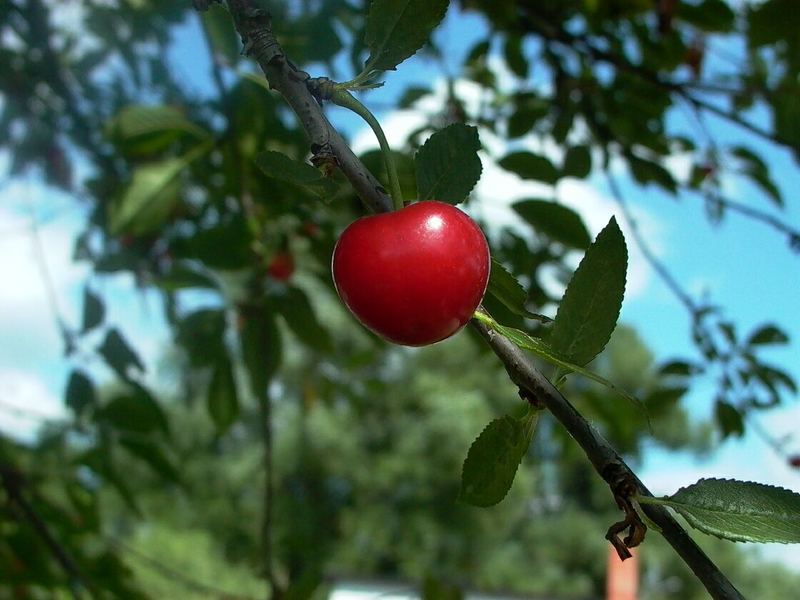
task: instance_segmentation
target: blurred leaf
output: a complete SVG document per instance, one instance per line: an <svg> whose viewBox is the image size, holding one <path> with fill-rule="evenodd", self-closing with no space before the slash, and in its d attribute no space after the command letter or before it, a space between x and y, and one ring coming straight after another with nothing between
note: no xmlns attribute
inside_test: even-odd
<svg viewBox="0 0 800 600"><path fill-rule="evenodd" d="M164 223L179 200L179 187L178 176L186 165L184 158L171 158L161 162L148 164L137 167L134 171L132 180L120 198L110 206L109 230L112 235L128 234L141 235L156 230Z"/></svg>
<svg viewBox="0 0 800 600"><path fill-rule="evenodd" d="M222 5L214 4L207 10L200 14L209 37L215 55L223 59L224 63L230 66L236 65L239 59L239 54L241 43L237 34L230 13Z"/></svg>
<svg viewBox="0 0 800 600"><path fill-rule="evenodd" d="M520 151L511 153L499 160L498 164L503 168L516 174L523 179L541 181L549 184L553 184L558 180L559 176L558 171L551 161L546 157L525 151Z"/></svg>
<svg viewBox="0 0 800 600"><path fill-rule="evenodd" d="M433 30L443 17L449 4L449 0L372 0L367 17L365 35L365 41L371 52L364 70L394 70L396 66L421 48Z"/></svg>
<svg viewBox="0 0 800 600"><path fill-rule="evenodd" d="M102 323L105 315L105 308L101 299L87 287L84 291L83 316L82 321L82 331L86 332L96 327Z"/></svg>
<svg viewBox="0 0 800 600"><path fill-rule="evenodd" d="M138 438L127 436L123 436L119 441L121 445L133 455L144 462L153 469L154 472L165 480L172 483L180 483L180 476L178 470L172 463L160 445L153 441L144 441Z"/></svg>
<svg viewBox="0 0 800 600"><path fill-rule="evenodd" d="M178 238L172 241L170 248L176 258L193 259L203 263L207 268L228 271L243 269L251 265L255 259L251 247L251 236L244 219L238 214L213 227L199 231L190 237ZM224 247L224 251L219 250Z"/></svg>
<svg viewBox="0 0 800 600"><path fill-rule="evenodd" d="M477 128L455 123L433 134L417 152L414 159L416 170L419 200L436 200L456 204L464 200L480 178L482 167L478 153L480 146Z"/></svg>
<svg viewBox="0 0 800 600"><path fill-rule="evenodd" d="M507 65L511 72L518 77L523 79L527 77L529 67L528 62L523 53L523 38L519 35L510 35L506 37L504 48L504 57Z"/></svg>
<svg viewBox="0 0 800 600"><path fill-rule="evenodd" d="M107 333L104 342L98 349L98 351L110 367L124 380L130 380L130 369L132 368L140 372L144 372L145 368L139 357L116 328L111 328Z"/></svg>
<svg viewBox="0 0 800 600"><path fill-rule="evenodd" d="M303 187L321 198L331 198L336 186L333 181L324 177L320 170L313 166L304 162L297 161L282 153L274 151L264 151L256 156L255 162L258 167L266 176Z"/></svg>
<svg viewBox="0 0 800 600"><path fill-rule="evenodd" d="M193 366L201 367L215 365L225 356L224 342L223 338L226 324L224 310L208 308L198 310L187 315L178 322L176 330L176 341L184 350Z"/></svg>
<svg viewBox="0 0 800 600"><path fill-rule="evenodd" d="M97 403L97 399L95 391L94 385L87 375L83 371L75 370L71 374L67 384L65 396L65 403L73 412L76 418L80 418L87 409L95 407Z"/></svg>
<svg viewBox="0 0 800 600"><path fill-rule="evenodd" d="M425 578L422 589L422 600L463 600L464 595L461 589L455 585L451 585L430 576Z"/></svg>
<svg viewBox="0 0 800 600"><path fill-rule="evenodd" d="M573 210L561 204L549 201L534 199L530 199L517 202L511 206L517 214L534 228L536 232L545 235L554 241L569 247L585 250L591 244L591 238L580 216Z"/></svg>
<svg viewBox="0 0 800 600"><path fill-rule="evenodd" d="M272 317L273 307L265 305L248 308L240 308L240 341L243 360L248 373L251 387L254 396L259 397L266 393L269 380L280 364L282 353L280 334Z"/></svg>
<svg viewBox="0 0 800 600"><path fill-rule="evenodd" d="M188 261L175 261L167 272L156 280L156 284L163 290L168 291L175 291L185 289L199 288L218 289L218 283L210 274L204 271L201 266Z"/></svg>
<svg viewBox="0 0 800 600"><path fill-rule="evenodd" d="M217 435L223 435L237 419L240 411L239 400L232 365L226 354L215 364L207 394L207 409L216 427Z"/></svg>
<svg viewBox="0 0 800 600"><path fill-rule="evenodd" d="M627 155L632 174L635 180L642 185L649 183L653 183L674 194L677 192L677 184L672 174L659 164L651 160L640 158L633 155Z"/></svg>
<svg viewBox="0 0 800 600"><path fill-rule="evenodd" d="M584 145L572 146L566 152L562 169L563 175L578 178L587 178L591 172L592 162L590 148Z"/></svg>
<svg viewBox="0 0 800 600"><path fill-rule="evenodd" d="M660 376L678 376L689 377L703 372L703 367L699 365L685 361L677 360L676 360L665 363L660 367L658 372Z"/></svg>
<svg viewBox="0 0 800 600"><path fill-rule="evenodd" d="M426 87L411 87L406 89L398 102L398 108L402 109L411 107L416 101L431 93L430 89Z"/></svg>
<svg viewBox="0 0 800 600"><path fill-rule="evenodd" d="M463 466L461 488L459 499L472 505L484 507L492 506L500 502L507 494L511 487L519 465L530 445L540 411L531 408L526 416L519 420L507 415L489 423L470 447Z"/></svg>
<svg viewBox="0 0 800 600"><path fill-rule="evenodd" d="M627 260L627 250L624 238L614 217L602 231L588 250L572 277L559 306L549 338L550 345L555 351L572 362L582 365L589 363L606 345L616 325L625 291Z"/></svg>
<svg viewBox="0 0 800 600"><path fill-rule="evenodd" d="M284 295L276 298L276 308L294 334L299 338L301 342L312 348L321 352L330 352L333 347L329 333L319 322L305 293L296 287L288 287Z"/></svg>
<svg viewBox="0 0 800 600"><path fill-rule="evenodd" d="M658 498L639 497L639 501L644 504L661 504L672 508L684 517L690 525L705 533L733 541L756 542L800 543L800 495L784 488L744 481L716 479L701 479L695 484L682 488L670 497Z"/></svg>
<svg viewBox="0 0 800 600"><path fill-rule="evenodd" d="M169 427L167 418L161 408L151 395L142 389L137 389L130 392L121 394L114 397L104 406L95 412L95 419L105 423L122 432L142 433L142 434L160 431L168 434Z"/></svg>
<svg viewBox="0 0 800 600"><path fill-rule="evenodd" d="M724 439L732 434L740 438L744 433L744 423L742 415L736 407L729 403L723 400L717 399L715 403L715 419Z"/></svg>
<svg viewBox="0 0 800 600"><path fill-rule="evenodd" d="M723 0L702 0L698 3L694 4L685 1L677 3L677 17L707 31L728 32L733 28L735 21L735 14L729 4Z"/></svg>
<svg viewBox="0 0 800 600"><path fill-rule="evenodd" d="M773 324L767 324L754 331L749 337L745 343L746 346L763 345L782 345L789 342L789 337L785 332Z"/></svg>
<svg viewBox="0 0 800 600"><path fill-rule="evenodd" d="M128 150L133 149L140 153L152 154L163 149L174 140L177 134L188 133L201 140L209 137L209 133L203 128L188 120L180 109L170 106L155 106L131 105L120 110L117 114L108 124L107 128L112 139L121 144Z"/></svg>

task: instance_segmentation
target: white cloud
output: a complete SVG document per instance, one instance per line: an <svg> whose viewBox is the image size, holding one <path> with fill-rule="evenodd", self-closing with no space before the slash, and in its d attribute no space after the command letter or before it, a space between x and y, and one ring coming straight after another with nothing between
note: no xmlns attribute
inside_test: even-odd
<svg viewBox="0 0 800 600"><path fill-rule="evenodd" d="M41 425L48 421L64 419L67 414L60 398L54 395L37 376L22 370L4 368L0 368L0 431L9 436L22 441L31 441Z"/></svg>

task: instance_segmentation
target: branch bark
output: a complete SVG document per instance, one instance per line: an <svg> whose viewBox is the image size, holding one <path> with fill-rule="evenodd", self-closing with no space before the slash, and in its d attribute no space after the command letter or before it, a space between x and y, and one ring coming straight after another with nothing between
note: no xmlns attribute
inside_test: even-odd
<svg viewBox="0 0 800 600"><path fill-rule="evenodd" d="M306 86L309 75L297 69L284 54L272 30L269 14L255 7L253 0L228 0L228 5L245 47L245 52L257 59L271 87L279 92L293 109L310 138L312 151L317 156L321 150L332 153L332 158L350 181L365 205L378 212L392 210L391 198L353 153L324 115L320 104ZM474 320L475 327L504 365L513 382L548 408L582 448L596 471L614 489L621 480L631 481L641 495L652 495L613 448L547 379L535 366L531 357L507 339ZM742 596L663 506L649 505L643 507L645 514L662 529L662 534L705 586L713 598L720 600L741 600Z"/></svg>

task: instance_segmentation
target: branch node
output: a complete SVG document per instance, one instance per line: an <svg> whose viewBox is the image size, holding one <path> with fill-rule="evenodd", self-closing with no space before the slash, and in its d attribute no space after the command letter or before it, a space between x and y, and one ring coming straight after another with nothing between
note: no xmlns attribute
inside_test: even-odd
<svg viewBox="0 0 800 600"><path fill-rule="evenodd" d="M625 518L609 527L605 537L613 545L622 561L632 556L628 548L633 548L641 544L645 537L647 528L632 504L631 500L638 492L638 482L619 465L613 463L608 465L602 474L604 480L608 482L617 504L625 513ZM627 535L621 540L619 534L627 529Z"/></svg>
<svg viewBox="0 0 800 600"><path fill-rule="evenodd" d="M309 90L321 105L325 101L331 100L336 89L336 82L327 77L316 77L307 79L306 84Z"/></svg>

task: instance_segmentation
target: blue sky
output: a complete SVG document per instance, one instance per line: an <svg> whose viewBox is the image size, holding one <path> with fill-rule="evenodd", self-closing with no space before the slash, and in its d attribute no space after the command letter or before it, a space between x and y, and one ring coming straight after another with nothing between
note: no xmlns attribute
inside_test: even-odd
<svg viewBox="0 0 800 600"><path fill-rule="evenodd" d="M49 275L57 292L58 311L74 326L79 322L86 267L71 263L72 241L86 214L75 200L43 187L35 178L7 181L7 156L0 155L0 274L7 285L0 289L0 328L4 338L0 350L0 429L27 436L42 417L62 417L61 395L71 366L63 357L61 342L47 296L30 224L32 210L35 215ZM786 329L795 343L763 354L800 381L800 284L800 256L790 252L784 239L765 226L732 214L718 226L709 225L698 199L674 199L653 188L639 188L623 177L623 189L655 251L691 292L708 294L743 331L772 320ZM745 438L728 440L713 457L706 461L656 450L649 452L641 477L657 493L668 493L703 476L721 476L755 480L800 490L800 470L791 470L752 430ZM632 246L630 284L621 319L636 328L658 359L696 355L689 339L688 314ZM597 233L616 209L600 172L585 182L565 180L554 189L519 180L484 159L484 175L474 195L481 201L473 210L496 224L510 220L509 202L529 196L553 195L582 213L592 233ZM399 144L414 125L425 119L425 111L434 111L444 87L442 64L423 56L413 58L387 77L386 86L365 96L366 105L374 105L392 143ZM130 276L92 280L93 287L108 301L109 321L118 325L134 342L155 376L157 359L168 338L157 297L137 292ZM193 18L178 34L170 61L200 93L210 85L204 46ZM445 61L446 69L455 74L465 52L487 33L480 19L451 10L436 37L439 44L452 50ZM797 164L782 150L768 150L766 156L774 175L790 204L782 218L800 229L800 208L792 196L800 179ZM759 422L777 437L795 432L800 419L796 398L782 408L759 417ZM432 85L439 95L421 102L416 112L388 113L381 108L396 99L407 85ZM359 150L377 145L370 131L339 109L330 112ZM713 406L712 386L704 381L687 396L687 406L696 418L707 418ZM750 186L730 180L727 195L748 204L769 210L769 202ZM712 118L708 127L719 138L744 140L762 150L762 143ZM800 546L768 548L770 555L779 556L800 570ZM507 147L505 141L482 133L484 146L500 156ZM479 91L466 81L456 86L467 102L478 100ZM670 124L677 129L692 126L678 112ZM800 453L799 438L790 448ZM545 145L540 151L559 152ZM91 366L102 375L102 366ZM686 168L676 160L675 169Z"/></svg>

